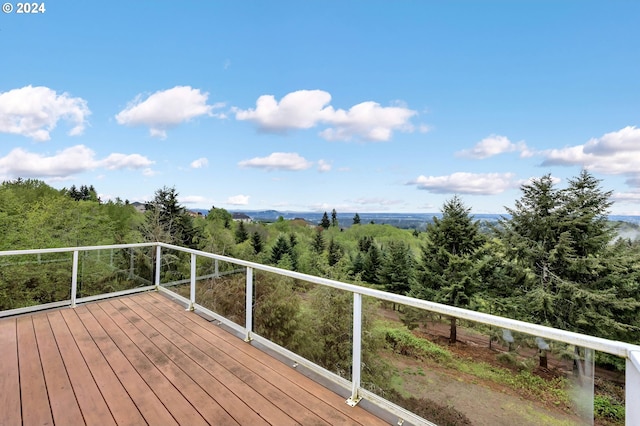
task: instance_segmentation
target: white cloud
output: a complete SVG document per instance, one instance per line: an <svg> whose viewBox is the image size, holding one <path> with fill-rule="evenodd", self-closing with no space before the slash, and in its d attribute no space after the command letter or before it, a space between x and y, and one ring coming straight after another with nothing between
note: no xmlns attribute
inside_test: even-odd
<svg viewBox="0 0 640 426"><path fill-rule="evenodd" d="M320 172L327 172L331 170L332 169L332 165L324 160L322 160L322 159L318 161L318 165L317 170Z"/></svg>
<svg viewBox="0 0 640 426"><path fill-rule="evenodd" d="M142 172L145 177L150 177L154 176L158 174L158 172L150 168L144 168Z"/></svg>
<svg viewBox="0 0 640 426"><path fill-rule="evenodd" d="M96 159L94 151L83 145L77 145L63 150L53 155L48 156L41 154L29 152L21 148L17 148L11 151L5 156L0 158L0 176L7 178L21 177L26 178L36 178L45 177L63 179L71 175L99 168L113 170L126 168L137 169L153 164L151 160L138 154L129 155L114 153L101 160Z"/></svg>
<svg viewBox="0 0 640 426"><path fill-rule="evenodd" d="M236 195L234 196L228 197L226 203L230 205L248 205L250 196L244 195Z"/></svg>
<svg viewBox="0 0 640 426"><path fill-rule="evenodd" d="M57 94L54 90L42 86L34 87L30 85L19 89L14 89L0 94L0 132L21 135L31 138L36 141L46 141L50 139L50 134L60 120L66 121L73 126L69 133L72 137L83 133L86 123L86 117L91 114L84 99L71 97L68 93Z"/></svg>
<svg viewBox="0 0 640 426"><path fill-rule="evenodd" d="M458 151L455 156L477 159L482 159L505 153L519 151L521 157L531 157L533 154L527 147L524 141L516 143L511 142L507 137L499 135L491 135L478 142L473 148L466 150Z"/></svg>
<svg viewBox="0 0 640 426"><path fill-rule="evenodd" d="M113 170L126 168L133 169L138 169L147 167L153 164L154 162L139 154L133 154L127 155L119 153L113 153L99 162L99 165L109 170Z"/></svg>
<svg viewBox="0 0 640 426"><path fill-rule="evenodd" d="M409 185L416 185L418 189L426 190L433 193L444 194L452 194L493 195L501 193L508 189L513 188L515 184L513 180L515 174L511 173L484 173L476 174L472 173L458 172L450 175L440 176L431 176L427 177L421 174L416 180L406 183Z"/></svg>
<svg viewBox="0 0 640 426"><path fill-rule="evenodd" d="M156 92L143 101L140 94L123 110L114 117L120 125L135 126L149 126L151 137L166 138L166 130L201 115L214 116L212 109L223 106L223 104L207 105L208 93L204 93L189 86L177 86L171 89Z"/></svg>
<svg viewBox="0 0 640 426"><path fill-rule="evenodd" d="M363 102L353 106L349 110L335 109L329 105L332 96L327 92L320 90L299 90L286 95L278 102L273 95L263 95L258 98L255 109L242 110L238 108L233 108L237 120L246 120L255 123L261 130L273 132L281 132L292 129L308 129L322 124L330 126L320 132L320 136L331 141L339 140L346 141L354 139L369 141L388 141L391 137L394 130L413 132L415 127L409 121L417 112L409 109L400 104L388 107L383 107L372 101ZM420 126L420 131L428 131L426 127Z"/></svg>
<svg viewBox="0 0 640 426"><path fill-rule="evenodd" d="M296 153L275 152L266 157L256 157L252 159L241 161L237 164L241 167L261 168L269 171L274 170L282 170L295 171L304 170L312 167L313 163L308 161Z"/></svg>
<svg viewBox="0 0 640 426"><path fill-rule="evenodd" d="M207 158L203 157L201 157L191 162L190 167L196 169L202 168L208 166L209 163Z"/></svg>
<svg viewBox="0 0 640 426"><path fill-rule="evenodd" d="M360 198L352 201L354 204L361 205L367 205L386 206L397 205L405 203L400 200L392 200L380 198Z"/></svg>
<svg viewBox="0 0 640 426"><path fill-rule="evenodd" d="M611 200L617 203L640 203L640 191L636 191L626 192L616 192L611 195Z"/></svg>
<svg viewBox="0 0 640 426"><path fill-rule="evenodd" d="M606 174L635 174L639 172L638 164L640 164L640 130L634 126L628 126L618 131L605 134L599 138L593 138L584 144L558 149L547 150L543 152L545 159L542 164L543 166L556 165L566 166L579 165L587 169Z"/></svg>
<svg viewBox="0 0 640 426"><path fill-rule="evenodd" d="M206 198L202 196L194 195L193 196L189 196L179 197L180 202L186 204L193 204L204 203L206 200Z"/></svg>
<svg viewBox="0 0 640 426"><path fill-rule="evenodd" d="M235 108L236 120L247 120L255 123L264 131L283 131L289 129L307 129L313 127L326 116L331 115L332 109L325 106L331 101L331 95L327 92L319 90L302 90L286 94L279 103L273 95L263 95L258 98L255 109L242 110Z"/></svg>

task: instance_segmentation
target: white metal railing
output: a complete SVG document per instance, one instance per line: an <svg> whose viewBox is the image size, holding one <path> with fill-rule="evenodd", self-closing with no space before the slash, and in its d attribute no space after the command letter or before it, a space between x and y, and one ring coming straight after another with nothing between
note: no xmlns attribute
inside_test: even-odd
<svg viewBox="0 0 640 426"><path fill-rule="evenodd" d="M189 310L197 310L209 315L243 335L246 341L254 341L287 357L339 385L350 389L351 395L346 402L354 406L363 398L388 410L402 419L414 423L422 423L426 421L360 387L362 350L362 296L409 306L439 314L480 323L560 342L579 347L603 352L623 358L626 362L625 393L626 425L640 425L640 346L547 327L413 298L265 265L159 242L134 244L7 251L0 252L0 257L36 254L72 252L71 299L32 307L19 308L8 311L0 311L0 317L60 306L74 306L79 303L155 289L170 294L175 298L183 301ZM352 377L349 381L283 348L253 332L253 278L255 269L353 293ZM155 281L153 285L106 294L81 298L77 298L79 252L96 250L136 248L155 247ZM246 268L245 326L241 326L198 304L196 300L196 282L203 277L196 276L197 256L236 265ZM162 255L163 248L190 254L190 269L189 280L180 280L190 284L189 300L161 285ZM219 267L216 261L216 275Z"/></svg>

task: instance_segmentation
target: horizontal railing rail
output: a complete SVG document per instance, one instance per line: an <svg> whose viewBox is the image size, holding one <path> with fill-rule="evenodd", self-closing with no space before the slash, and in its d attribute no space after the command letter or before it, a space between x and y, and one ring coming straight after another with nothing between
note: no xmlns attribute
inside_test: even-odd
<svg viewBox="0 0 640 426"><path fill-rule="evenodd" d="M438 314L506 329L575 346L607 353L625 359L626 365L625 405L627 425L640 425L640 346L557 329L413 298L356 285L229 257L159 242L146 243L4 251L0 253L0 257L72 252L71 299L38 306L0 311L0 317L53 307L68 306L114 296L156 289L170 294L187 305L188 309L201 311L224 323L233 329L242 333L247 341L255 341L288 357L340 385L349 387L351 394L347 402L353 406L363 398L375 403L383 404L402 419L415 423L424 423L424 420L366 390L361 388L360 379L362 367L362 297L366 296L385 301L412 307ZM349 381L253 333L253 303L254 271L262 271L353 293L352 373ZM77 297L78 262L79 252L112 249L142 248L155 247L154 255L155 271L153 284L117 292L81 298ZM230 271L235 273L242 272L246 273L245 324L241 326L198 304L196 300L196 283L203 279L221 277L216 261L216 273L198 276L196 272L197 257L226 262L246 269ZM190 277L161 284L162 258L162 249L182 252L190 255ZM164 287L178 284L189 284L189 298L184 297Z"/></svg>

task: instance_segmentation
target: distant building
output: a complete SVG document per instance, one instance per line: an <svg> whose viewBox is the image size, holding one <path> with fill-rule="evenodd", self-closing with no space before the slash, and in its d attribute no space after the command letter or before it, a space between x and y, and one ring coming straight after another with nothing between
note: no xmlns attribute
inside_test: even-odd
<svg viewBox="0 0 640 426"><path fill-rule="evenodd" d="M243 213L232 213L232 218L234 221L241 222L249 223L252 222L252 218L249 216Z"/></svg>
<svg viewBox="0 0 640 426"><path fill-rule="evenodd" d="M203 213L198 211L198 212L189 210L188 212L187 210L187 214L192 217L195 218L199 217L203 217Z"/></svg>
<svg viewBox="0 0 640 426"><path fill-rule="evenodd" d="M131 203L131 204L137 211L141 213L145 213L146 212L146 208L144 203L136 202Z"/></svg>
<svg viewBox="0 0 640 426"><path fill-rule="evenodd" d="M318 225L316 224L303 218L297 217L293 219L291 219L291 223L295 225L304 226L311 227L309 228L314 228Z"/></svg>

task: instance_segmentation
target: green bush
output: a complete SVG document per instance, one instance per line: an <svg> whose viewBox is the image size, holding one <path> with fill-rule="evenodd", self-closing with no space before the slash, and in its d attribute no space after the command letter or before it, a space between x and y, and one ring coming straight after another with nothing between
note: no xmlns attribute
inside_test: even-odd
<svg viewBox="0 0 640 426"><path fill-rule="evenodd" d="M624 421L625 417L625 406L612 399L611 397L603 395L594 395L594 414L596 418L613 420L616 421Z"/></svg>

